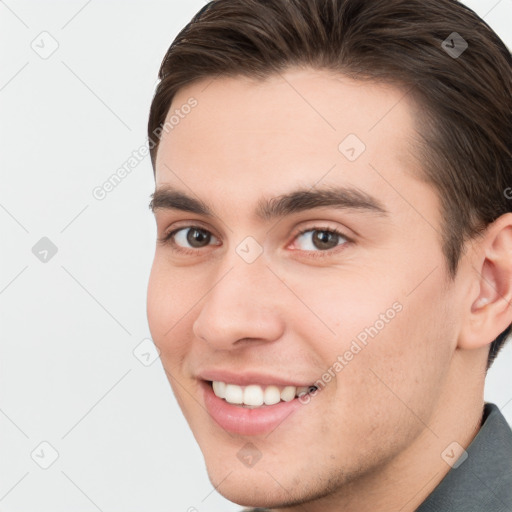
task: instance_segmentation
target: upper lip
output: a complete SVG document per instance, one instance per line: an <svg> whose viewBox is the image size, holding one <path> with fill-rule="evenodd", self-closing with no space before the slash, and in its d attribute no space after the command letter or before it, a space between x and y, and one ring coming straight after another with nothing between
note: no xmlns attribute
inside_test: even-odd
<svg viewBox="0 0 512 512"><path fill-rule="evenodd" d="M286 386L306 387L314 385L314 381L302 382L290 377L280 376L276 374L272 375L268 373L252 371L236 372L228 370L214 369L206 369L198 373L195 377L207 381L218 381L231 384L235 384L241 386L246 386L252 384Z"/></svg>

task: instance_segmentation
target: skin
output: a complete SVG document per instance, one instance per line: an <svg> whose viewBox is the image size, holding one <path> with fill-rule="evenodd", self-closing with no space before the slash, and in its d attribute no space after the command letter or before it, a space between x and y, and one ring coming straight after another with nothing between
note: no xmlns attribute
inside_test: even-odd
<svg viewBox="0 0 512 512"><path fill-rule="evenodd" d="M195 248L178 241L189 254L181 253L169 243L158 242L148 288L147 313L152 336L175 395L204 456L211 482L223 496L241 505L292 511L414 511L451 468L440 455L454 441L466 448L480 428L486 360L490 342L512 322L511 295L512 214L500 217L479 239L469 243L455 279L450 281L440 245L439 201L435 190L415 177L422 170L414 151L415 129L414 104L396 87L361 82L305 67L257 81L246 78L221 78L199 81L181 89L172 101L171 112L193 96L199 104L176 126L162 137L156 160L156 188L171 187L205 201L216 214L213 218L172 209L155 209L158 238L171 230L197 223L216 237L206 246ZM289 417L269 435L239 437L223 430L208 416L196 376L205 366L258 371L315 382L350 348L351 341L397 301L403 309L306 405ZM298 186L317 189L329 185L352 185L378 198L390 213L385 217L362 211L321 207L264 222L253 215L259 200L288 192ZM338 229L353 241L340 238L334 249L317 249L307 235L297 238L299 229ZM352 163L337 149L341 141L351 132L364 142L366 150ZM259 242L264 253L249 265L234 250L249 235ZM251 468L241 463L236 454L250 440L262 454L261 459Z"/></svg>

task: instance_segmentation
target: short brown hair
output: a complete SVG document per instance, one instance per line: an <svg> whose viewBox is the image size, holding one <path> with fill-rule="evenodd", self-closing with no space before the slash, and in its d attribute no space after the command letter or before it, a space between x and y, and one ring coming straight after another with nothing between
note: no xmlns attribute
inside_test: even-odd
<svg viewBox="0 0 512 512"><path fill-rule="evenodd" d="M418 155L423 161L421 178L435 187L440 197L443 219L441 243L451 278L455 277L465 242L482 233L489 224L511 210L511 199L506 192L512 184L511 53L493 30L469 8L455 0L213 0L201 9L177 36L166 53L159 71L159 82L151 106L148 127L153 167L163 126L173 98L180 88L203 78L223 76L244 76L263 79L294 66L307 66L334 71L352 78L394 84L409 91L419 107L418 130L419 134ZM487 365L489 367L510 333L511 325L491 343ZM451 54L447 48L455 46L454 40L468 47L461 55Z"/></svg>

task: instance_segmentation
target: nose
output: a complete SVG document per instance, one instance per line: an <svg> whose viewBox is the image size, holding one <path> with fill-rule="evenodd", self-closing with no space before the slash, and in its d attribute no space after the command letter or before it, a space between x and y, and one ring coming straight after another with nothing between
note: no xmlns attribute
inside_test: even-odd
<svg viewBox="0 0 512 512"><path fill-rule="evenodd" d="M256 262L248 264L243 261L235 262L228 268L224 267L223 272L216 274L216 278L212 287L201 302L200 311L193 324L193 331L195 335L205 341L214 348L220 350L244 346L248 343L275 341L281 337L284 331L284 319L278 303L280 283L266 266L265 261L261 258Z"/></svg>

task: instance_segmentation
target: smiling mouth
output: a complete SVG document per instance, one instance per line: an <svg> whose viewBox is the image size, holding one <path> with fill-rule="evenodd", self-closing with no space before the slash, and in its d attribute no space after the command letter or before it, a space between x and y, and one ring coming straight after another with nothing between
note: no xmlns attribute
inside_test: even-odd
<svg viewBox="0 0 512 512"><path fill-rule="evenodd" d="M287 402L317 390L319 389L315 385L298 387L294 386L283 386L271 385L263 386L256 384L252 384L245 386L241 386L220 381L207 381L212 388L215 395L220 398L231 404L247 408L256 408L274 405L280 402Z"/></svg>

